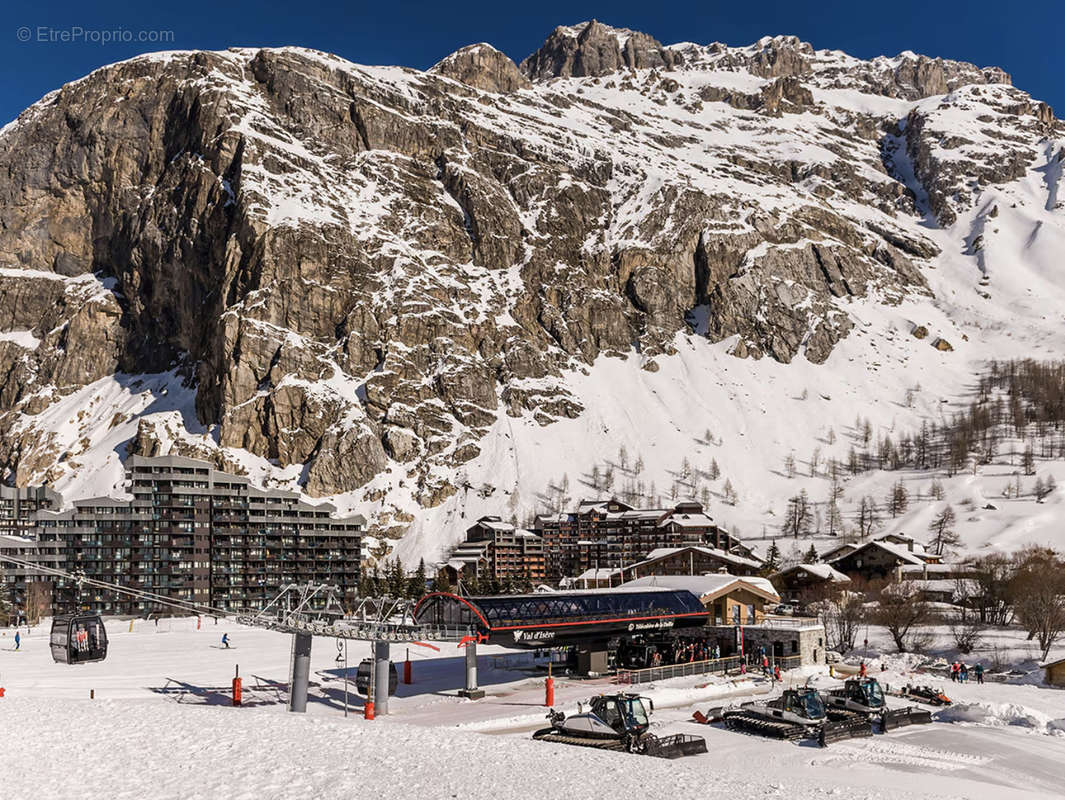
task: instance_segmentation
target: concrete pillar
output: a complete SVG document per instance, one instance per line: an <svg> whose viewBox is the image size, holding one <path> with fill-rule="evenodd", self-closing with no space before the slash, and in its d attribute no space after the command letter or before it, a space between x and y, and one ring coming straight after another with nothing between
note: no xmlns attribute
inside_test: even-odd
<svg viewBox="0 0 1065 800"><path fill-rule="evenodd" d="M466 678L466 687L460 694L471 699L479 699L485 697L485 691L478 689L477 670L477 647L476 642L471 641L466 645L465 656Z"/></svg>
<svg viewBox="0 0 1065 800"><path fill-rule="evenodd" d="M309 683L311 649L313 637L307 633L295 633L293 640L289 712L305 712L306 708Z"/></svg>
<svg viewBox="0 0 1065 800"><path fill-rule="evenodd" d="M390 644L385 641L377 641L373 643L374 665L374 691L375 713L379 715L384 715L388 713L388 708L390 681Z"/></svg>

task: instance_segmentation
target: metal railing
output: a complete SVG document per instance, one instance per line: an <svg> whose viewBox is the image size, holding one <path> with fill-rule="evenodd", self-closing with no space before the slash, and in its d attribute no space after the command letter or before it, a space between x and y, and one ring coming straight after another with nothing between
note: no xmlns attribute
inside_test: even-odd
<svg viewBox="0 0 1065 800"><path fill-rule="evenodd" d="M740 670L742 664L746 661L748 674L759 674L762 666L756 664L752 655L747 657L731 656L715 659L659 666L633 670L618 670L616 678L617 684L636 685L674 678L702 675L721 674ZM801 666L801 655L770 657L770 669L779 666L782 672Z"/></svg>
<svg viewBox="0 0 1065 800"><path fill-rule="evenodd" d="M633 670L618 670L616 683L630 685L646 683L673 678L710 674L720 674L741 668L742 659L738 656L723 657L723 658L659 666Z"/></svg>

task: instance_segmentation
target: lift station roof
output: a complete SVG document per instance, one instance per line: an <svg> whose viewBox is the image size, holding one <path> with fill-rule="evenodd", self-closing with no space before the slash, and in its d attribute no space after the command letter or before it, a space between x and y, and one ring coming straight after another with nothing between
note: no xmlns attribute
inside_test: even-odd
<svg viewBox="0 0 1065 800"><path fill-rule="evenodd" d="M463 597L449 593L430 593L421 599L414 610L415 621L427 625L471 626L491 643L506 646L535 647L604 641L615 637L705 625L709 614L697 597L689 591L664 588L628 588L478 597Z"/></svg>

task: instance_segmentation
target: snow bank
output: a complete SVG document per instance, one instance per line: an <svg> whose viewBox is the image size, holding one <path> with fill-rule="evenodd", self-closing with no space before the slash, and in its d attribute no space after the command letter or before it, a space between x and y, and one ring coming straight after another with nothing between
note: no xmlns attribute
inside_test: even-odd
<svg viewBox="0 0 1065 800"><path fill-rule="evenodd" d="M1054 720L1048 715L1025 706L1009 703L999 704L983 702L971 702L953 705L935 714L935 719L940 722L979 724L992 727L1013 726L1030 729L1034 732L1065 737L1065 719Z"/></svg>

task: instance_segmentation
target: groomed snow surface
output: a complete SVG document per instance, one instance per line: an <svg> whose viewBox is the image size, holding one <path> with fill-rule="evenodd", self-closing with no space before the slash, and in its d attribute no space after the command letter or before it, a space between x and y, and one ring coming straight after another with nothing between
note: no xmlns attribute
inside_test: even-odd
<svg viewBox="0 0 1065 800"><path fill-rule="evenodd" d="M755 679L685 678L639 688L655 701L654 732L705 735L709 754L671 761L531 741L531 732L545 725L542 676L515 668L532 661L532 655L482 647L479 668L486 699L471 702L455 696L464 676L462 651L444 644L439 652L413 645L414 685L400 686L389 716L368 722L352 686L350 716L344 717L343 663L332 640L314 639L310 712L300 716L284 710L290 640L286 635L206 620L199 631L193 618L161 621L108 622L112 648L106 662L80 666L54 665L48 651L46 626L22 631L22 650L13 651L13 629L0 629L0 730L4 731L4 798L193 798L267 800L274 798L733 798L1045 798L1062 796L1062 765L1065 761L1065 692L1036 685L1034 674L1016 684L956 685L922 675L915 680L943 686L959 703L932 724L820 748L757 738L690 722L691 713L765 693L769 685ZM866 655L882 683L897 685L913 680L914 657L879 656L880 636L873 629ZM558 680L555 706L572 714L578 700L615 688L607 681ZM228 688L237 663L244 681L245 707L231 708ZM839 685L820 669L787 678L824 686ZM368 649L352 642L347 649L351 676ZM218 643L227 630L235 649L223 650ZM407 646L393 646L393 659L402 662ZM1013 642L1018 658L1026 652L1022 635Z"/></svg>

